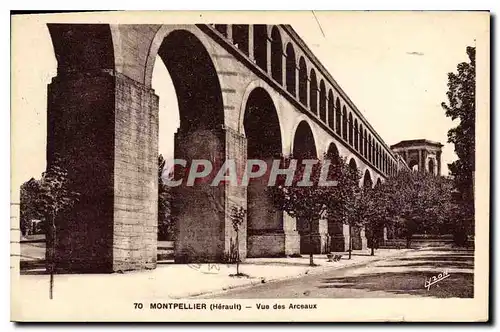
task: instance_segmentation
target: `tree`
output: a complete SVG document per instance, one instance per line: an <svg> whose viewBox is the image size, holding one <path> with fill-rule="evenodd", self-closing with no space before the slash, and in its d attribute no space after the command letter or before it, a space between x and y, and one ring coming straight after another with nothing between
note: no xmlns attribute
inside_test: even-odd
<svg viewBox="0 0 500 332"><path fill-rule="evenodd" d="M349 243L348 245L349 259L351 259L352 253L352 228L355 226L359 226L360 222L359 215L356 213L360 210L359 206L361 197L361 190L359 186L359 182L361 178L361 174L358 169L348 164L347 163L345 158L338 158L336 162L333 166L333 177L337 182L337 184L327 198L327 206L328 214L331 218L349 226Z"/></svg>
<svg viewBox="0 0 500 332"><path fill-rule="evenodd" d="M282 159L282 168L289 167L290 163L297 162L297 167L294 178L291 185L286 185L286 178L283 176L278 176L275 186L268 187L268 193L275 207L279 210L287 212L291 217L296 218L298 222L303 222L308 226L310 266L315 266L313 258L312 233L312 226L313 222L323 217L326 214L328 197L332 195L334 186L329 186L321 185L321 170L324 162L316 158L306 158L299 160L295 159L291 156ZM306 159L315 161L311 171L309 172L301 161ZM303 186L300 184L301 180L309 177L311 185Z"/></svg>
<svg viewBox="0 0 500 332"><path fill-rule="evenodd" d="M166 161L162 155L160 154L158 158L158 238L161 240L171 240L175 233L175 222L172 216L172 207L171 203L172 197L172 190L170 186L166 185L164 181L164 177ZM172 175L171 173L167 175L170 177Z"/></svg>
<svg viewBox="0 0 500 332"><path fill-rule="evenodd" d="M50 283L49 298L53 299L53 290L54 280L56 243L57 239L56 234L56 226L55 219L63 217L63 214L73 207L79 199L80 194L73 190L67 169L63 165L62 161L57 155L51 164L49 164L46 171L42 175L39 186L37 188L38 192L34 195L36 198L34 204L37 210L43 215L46 222L47 249L48 267L50 274Z"/></svg>
<svg viewBox="0 0 500 332"><path fill-rule="evenodd" d="M427 233L438 233L443 221L448 218L447 211L449 211L448 207L451 201L451 188L448 181L442 177L423 172L403 171L388 179L382 186L384 191L385 201L384 212L394 224L401 234L405 236L407 241L407 248L411 247L412 235L418 232Z"/></svg>
<svg viewBox="0 0 500 332"><path fill-rule="evenodd" d="M242 207L238 206L233 206L231 210L230 218L231 218L233 228L236 233L236 254L237 252L236 263L237 271L236 276L238 276L242 275L239 271L240 256L239 247L239 229L240 227L243 223L245 219L246 214L246 210Z"/></svg>
<svg viewBox="0 0 500 332"><path fill-rule="evenodd" d="M44 216L37 208L36 202L38 193L40 192L40 181L33 178L32 178L21 185L20 192L20 227L22 236L26 235L31 226L30 223L32 219L38 219L42 221L42 230L45 226Z"/></svg>
<svg viewBox="0 0 500 332"><path fill-rule="evenodd" d="M475 160L475 103L476 77L475 58L476 48L470 46L465 49L470 62L463 62L457 65L457 73L448 73L448 91L447 93L448 103L443 102L441 105L445 111L446 116L454 120L459 120L459 124L455 128L451 128L448 132L448 142L454 144L455 150L459 159L448 165L450 172L454 179L455 185L459 193L457 201L463 210L460 214L462 215L463 227L457 227L457 230L468 231L473 231L474 209L474 182Z"/></svg>
<svg viewBox="0 0 500 332"><path fill-rule="evenodd" d="M356 202L356 208L354 212L355 217L361 224L365 226L366 233L371 251L372 257L375 253L375 248L378 247L378 239L387 223L389 218L387 211L387 196L385 190L385 186L381 185L378 185L373 188L371 186L362 188Z"/></svg>

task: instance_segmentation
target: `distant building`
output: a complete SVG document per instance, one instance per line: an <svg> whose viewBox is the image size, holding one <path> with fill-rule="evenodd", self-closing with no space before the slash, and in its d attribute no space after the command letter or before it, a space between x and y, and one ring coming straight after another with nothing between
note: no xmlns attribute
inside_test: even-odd
<svg viewBox="0 0 500 332"><path fill-rule="evenodd" d="M391 146L391 150L403 159L410 169L422 172L428 172L437 175L441 175L441 157L443 144L425 139L416 139L414 140L405 140Z"/></svg>

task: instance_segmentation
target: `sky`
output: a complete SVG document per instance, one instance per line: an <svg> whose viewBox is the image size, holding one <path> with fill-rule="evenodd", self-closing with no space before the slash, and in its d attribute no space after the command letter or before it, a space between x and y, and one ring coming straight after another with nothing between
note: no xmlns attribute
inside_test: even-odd
<svg viewBox="0 0 500 332"><path fill-rule="evenodd" d="M383 13L363 12L305 12L299 21L285 22L291 25L388 145L394 144L402 140L423 138L443 143L442 175L449 173L446 165L456 159L453 146L447 143L447 131L457 124L446 118L440 105L446 98L448 72L456 70L457 64L467 60L466 47L474 45L476 36L484 33L484 21L481 16L468 13L430 13L387 12ZM13 188L32 177L39 178L45 167L47 85L57 73L57 66L48 30L43 19L25 19L18 27L22 28L22 34L17 34L14 25L12 41L12 97L15 107L12 111L12 140ZM172 156L173 136L179 122L176 95L167 71L159 58L154 67L152 85L160 99L160 152L166 156ZM29 51L15 52L20 49Z"/></svg>

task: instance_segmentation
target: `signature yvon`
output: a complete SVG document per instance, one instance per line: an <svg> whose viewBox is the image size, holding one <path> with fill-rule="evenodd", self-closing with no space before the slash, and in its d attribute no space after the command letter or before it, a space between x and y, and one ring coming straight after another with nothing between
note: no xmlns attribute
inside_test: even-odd
<svg viewBox="0 0 500 332"><path fill-rule="evenodd" d="M446 270L442 273L441 273L437 276L433 276L428 279L426 278L424 286L428 290L430 290L430 288L432 285L437 283L451 276L450 275Z"/></svg>

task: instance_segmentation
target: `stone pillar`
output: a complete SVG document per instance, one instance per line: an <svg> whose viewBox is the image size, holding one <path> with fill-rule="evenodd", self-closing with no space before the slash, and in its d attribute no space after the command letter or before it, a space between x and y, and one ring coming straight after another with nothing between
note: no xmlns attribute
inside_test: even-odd
<svg viewBox="0 0 500 332"><path fill-rule="evenodd" d="M309 254L312 247L313 254L317 254L329 252L328 244L330 237L328 233L328 223L327 219L320 219L318 220L312 221L312 225L307 225L306 222L299 222L300 244L300 252L303 254Z"/></svg>
<svg viewBox="0 0 500 332"><path fill-rule="evenodd" d="M328 236L329 244L329 251L334 252L342 252L348 250L349 238L349 233L348 226L336 221L332 219L328 219L328 228L329 238Z"/></svg>
<svg viewBox="0 0 500 332"><path fill-rule="evenodd" d="M296 64L295 71L295 95L296 99L300 101L300 97L299 90L300 87L299 82L300 78L299 73L298 61Z"/></svg>
<svg viewBox="0 0 500 332"><path fill-rule="evenodd" d="M282 257L288 255L298 254L300 249L299 244L299 234L297 231L296 220L285 213L275 209L270 198L266 193L268 181L267 177L259 177L251 180L247 188L248 214L248 257ZM272 158L268 160L268 169L270 169L272 162Z"/></svg>
<svg viewBox="0 0 500 332"><path fill-rule="evenodd" d="M227 38L231 44L232 43L233 43L232 29L232 25L228 24L226 26Z"/></svg>
<svg viewBox="0 0 500 332"><path fill-rule="evenodd" d="M248 24L248 37L249 57L255 64L254 49L254 27L251 23L249 26Z"/></svg>
<svg viewBox="0 0 500 332"><path fill-rule="evenodd" d="M90 71L68 72L60 70L48 88L47 162L49 166L58 154L63 164L68 170L73 189L80 194L79 200L70 212L56 220L55 266L57 271L82 272L108 272L156 267L158 185L157 181L158 157L158 98L151 89L123 75L111 71L94 69ZM49 233L46 245L51 246L53 240Z"/></svg>
<svg viewBox="0 0 500 332"><path fill-rule="evenodd" d="M272 57L271 52L272 42L271 35L269 34L267 34L266 43L266 55L267 63L266 61L267 67L267 72L272 78Z"/></svg>
<svg viewBox="0 0 500 332"><path fill-rule="evenodd" d="M282 64L281 68L282 78L282 85L286 91L287 89L287 63L286 48L283 48L282 51L283 51L281 56L282 58L281 64Z"/></svg>
<svg viewBox="0 0 500 332"><path fill-rule="evenodd" d="M188 173L183 167L176 168L176 179L183 179L183 183L174 189L174 198L172 204L173 213L177 222L175 250L175 261L179 263L196 262L224 262L233 253L236 247L236 237L230 217L231 208L236 205L246 208L246 193L244 189L227 182L222 182L217 186L211 186L212 180L226 160L231 158L240 161L244 164L246 159L246 139L232 130L220 128L211 130L201 129L191 132L177 131L175 138L175 159L186 159L188 167L193 159L205 159L210 161L213 166L213 170L210 175L197 181L191 186L186 185ZM239 240L240 258L246 257L246 221L240 227Z"/></svg>

